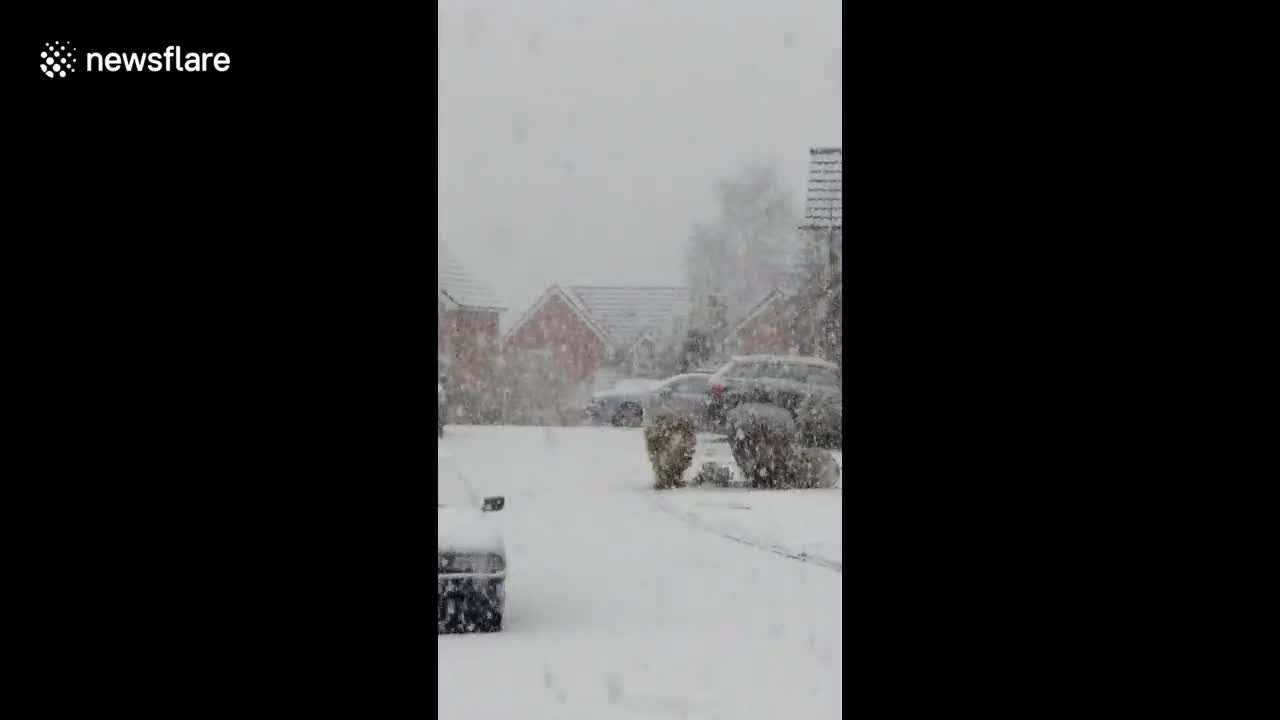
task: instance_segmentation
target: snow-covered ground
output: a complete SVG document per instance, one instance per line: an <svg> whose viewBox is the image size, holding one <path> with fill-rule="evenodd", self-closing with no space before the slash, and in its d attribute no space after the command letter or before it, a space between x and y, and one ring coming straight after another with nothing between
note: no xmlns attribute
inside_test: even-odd
<svg viewBox="0 0 1280 720"><path fill-rule="evenodd" d="M842 481L833 489L790 490L766 492L732 488L692 487L676 491L653 494L658 506L698 527L736 541L790 557L820 564L835 569L842 569L841 533L842 521ZM736 479L741 476L725 438L719 435L699 434L697 450L690 468L683 476L689 483L705 461L730 467ZM838 465L842 465L842 452L832 451Z"/></svg>
<svg viewBox="0 0 1280 720"><path fill-rule="evenodd" d="M839 490L755 493L725 489L654 492L640 430L616 428L450 427L440 443L479 495L505 494L506 510L487 516L503 530L509 556L505 630L493 635L438 635L438 709L443 718L632 718L648 716L679 718L833 718L842 714L841 573L826 565L800 561L763 549L771 545L839 559ZM752 510L708 507L707 502L746 505ZM726 538L735 534L748 535L752 544Z"/></svg>

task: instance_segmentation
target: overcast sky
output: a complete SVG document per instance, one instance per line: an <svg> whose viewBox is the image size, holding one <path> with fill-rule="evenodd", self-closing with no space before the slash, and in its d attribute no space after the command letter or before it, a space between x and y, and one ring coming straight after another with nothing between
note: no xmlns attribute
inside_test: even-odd
<svg viewBox="0 0 1280 720"><path fill-rule="evenodd" d="M684 284L683 259L691 222L715 217L712 184L750 162L776 159L798 205L802 202L810 146L841 146L841 2L834 0L439 0L439 238L470 271L489 284L509 307L504 328L550 284Z"/></svg>

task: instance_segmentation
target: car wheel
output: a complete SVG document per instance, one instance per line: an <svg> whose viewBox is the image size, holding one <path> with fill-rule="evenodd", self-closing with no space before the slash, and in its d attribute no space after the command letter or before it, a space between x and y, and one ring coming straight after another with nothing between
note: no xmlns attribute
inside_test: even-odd
<svg viewBox="0 0 1280 720"><path fill-rule="evenodd" d="M479 632L500 632L502 629L502 621L503 619L501 614L492 614L486 619L481 621L476 628Z"/></svg>
<svg viewBox="0 0 1280 720"><path fill-rule="evenodd" d="M612 420L612 424L616 426L631 427L639 427L642 423L643 411L641 407L634 403L624 403L615 414Z"/></svg>

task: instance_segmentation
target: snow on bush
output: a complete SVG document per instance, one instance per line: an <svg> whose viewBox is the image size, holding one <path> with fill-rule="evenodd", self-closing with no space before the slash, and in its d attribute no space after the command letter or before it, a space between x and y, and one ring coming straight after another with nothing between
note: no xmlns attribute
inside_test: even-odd
<svg viewBox="0 0 1280 720"><path fill-rule="evenodd" d="M756 403L746 403L730 411L726 418L729 442L735 461L752 487L791 487L790 476L793 466L793 457L798 434L796 425L787 411L776 406Z"/></svg>
<svg viewBox="0 0 1280 720"><path fill-rule="evenodd" d="M794 475L794 487L801 488L832 488L838 485L840 478L840 467L828 451L817 448L806 447L798 449L796 458L797 466L797 471Z"/></svg>
<svg viewBox="0 0 1280 720"><path fill-rule="evenodd" d="M698 472L689 483L694 486L729 487L740 486L741 483L735 482L733 470L729 466L713 462L704 462Z"/></svg>
<svg viewBox="0 0 1280 720"><path fill-rule="evenodd" d="M802 444L809 447L842 448L842 405L839 401L814 395L802 402L796 409L796 416L800 427Z"/></svg>
<svg viewBox="0 0 1280 720"><path fill-rule="evenodd" d="M802 437L798 427L788 411L773 405L749 403L741 405L730 412L727 417L730 446L735 460L751 488L799 488L832 487L838 482L839 470L829 453L815 448L803 448L798 444Z"/></svg>
<svg viewBox="0 0 1280 720"><path fill-rule="evenodd" d="M682 475L691 464L696 445L696 428L694 419L685 414L658 409L652 412L652 417L645 417L644 438L648 455L655 474L655 489L664 489L683 486Z"/></svg>

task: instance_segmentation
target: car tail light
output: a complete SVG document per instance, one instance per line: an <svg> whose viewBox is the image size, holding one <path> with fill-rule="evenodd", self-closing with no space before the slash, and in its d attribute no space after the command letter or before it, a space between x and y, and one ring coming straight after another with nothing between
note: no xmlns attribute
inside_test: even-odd
<svg viewBox="0 0 1280 720"><path fill-rule="evenodd" d="M710 390L711 394L719 396L725 392L726 386L718 383L712 383L710 386Z"/></svg>

